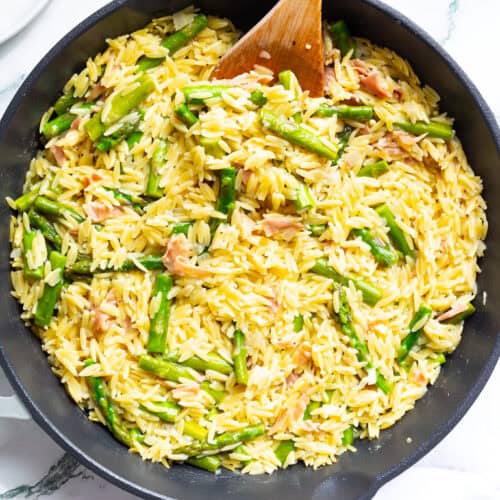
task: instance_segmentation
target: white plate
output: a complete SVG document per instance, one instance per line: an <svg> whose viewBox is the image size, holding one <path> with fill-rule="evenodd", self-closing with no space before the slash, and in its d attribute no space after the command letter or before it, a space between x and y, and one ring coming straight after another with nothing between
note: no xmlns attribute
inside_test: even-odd
<svg viewBox="0 0 500 500"><path fill-rule="evenodd" d="M0 17L0 44L7 40L19 32L37 16L43 8L47 5L50 0L8 0L8 7L2 9L2 14Z"/></svg>

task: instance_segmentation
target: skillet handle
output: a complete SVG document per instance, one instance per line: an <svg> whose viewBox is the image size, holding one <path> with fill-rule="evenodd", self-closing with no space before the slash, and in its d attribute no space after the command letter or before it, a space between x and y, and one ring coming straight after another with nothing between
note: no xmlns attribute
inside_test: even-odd
<svg viewBox="0 0 500 500"><path fill-rule="evenodd" d="M29 414L20 400L16 396L12 395L13 396L0 397L0 418L8 418L22 420L27 420L31 418Z"/></svg>

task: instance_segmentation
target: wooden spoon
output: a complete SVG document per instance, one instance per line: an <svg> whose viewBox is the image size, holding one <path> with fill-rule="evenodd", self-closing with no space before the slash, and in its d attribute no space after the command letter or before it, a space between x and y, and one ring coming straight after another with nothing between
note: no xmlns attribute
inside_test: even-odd
<svg viewBox="0 0 500 500"><path fill-rule="evenodd" d="M324 68L321 14L322 0L280 0L277 5L230 50L223 56L212 74L212 79L229 79L253 69L255 65L261 65L273 70L275 76L281 71L289 69L294 72L304 90L309 90L311 96L318 97L324 95Z"/></svg>

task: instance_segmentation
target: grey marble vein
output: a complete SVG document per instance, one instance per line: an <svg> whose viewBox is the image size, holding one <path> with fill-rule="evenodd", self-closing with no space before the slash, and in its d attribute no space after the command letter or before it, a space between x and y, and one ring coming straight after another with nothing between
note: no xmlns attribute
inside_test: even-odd
<svg viewBox="0 0 500 500"><path fill-rule="evenodd" d="M22 485L0 494L0 499L23 498L38 498L44 495L50 495L59 489L70 480L76 478L88 479L93 478L77 461L68 454L64 454L54 465L52 465L46 475L33 485Z"/></svg>
<svg viewBox="0 0 500 500"><path fill-rule="evenodd" d="M450 0L448 5L447 18L447 32L445 36L441 41L443 44L449 41L454 32L455 28L455 18L460 6L460 0Z"/></svg>

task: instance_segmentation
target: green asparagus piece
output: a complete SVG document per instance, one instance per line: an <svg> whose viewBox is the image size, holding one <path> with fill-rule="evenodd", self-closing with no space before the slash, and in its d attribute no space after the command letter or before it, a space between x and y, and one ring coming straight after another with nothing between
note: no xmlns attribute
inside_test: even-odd
<svg viewBox="0 0 500 500"><path fill-rule="evenodd" d="M220 356L214 352L206 354L206 359L196 356L192 357L180 362L177 354L173 353L169 353L164 356L165 359L196 370L203 372L210 370L216 371L225 374L229 374L233 372L232 366Z"/></svg>
<svg viewBox="0 0 500 500"><path fill-rule="evenodd" d="M181 407L175 403L170 401L165 401L161 402L148 402L148 403L139 405L142 410L147 412L156 416L160 419L166 422L170 423L174 423L177 419L181 410Z"/></svg>
<svg viewBox="0 0 500 500"><path fill-rule="evenodd" d="M275 454L279 461L280 461L281 465L284 465L289 454L293 451L294 451L295 447L293 440L284 440L280 442L280 443L275 449Z"/></svg>
<svg viewBox="0 0 500 500"><path fill-rule="evenodd" d="M307 185L303 183L300 183L296 190L295 206L297 211L300 212L311 209L315 206L314 200L309 189Z"/></svg>
<svg viewBox="0 0 500 500"><path fill-rule="evenodd" d="M44 124L42 128L42 133L47 140L57 136L69 129L76 117L76 115L69 113L65 113L60 115Z"/></svg>
<svg viewBox="0 0 500 500"><path fill-rule="evenodd" d="M211 456L197 457L191 457L185 462L195 467L206 470L213 473L217 472L221 465L221 459L215 455L209 455Z"/></svg>
<svg viewBox="0 0 500 500"><path fill-rule="evenodd" d="M108 152L120 143L124 138L119 135L113 135L109 136L104 136L99 138L95 144L96 149L101 152Z"/></svg>
<svg viewBox="0 0 500 500"><path fill-rule="evenodd" d="M340 301L338 313L334 313L334 317L339 325L342 332L349 337L351 346L357 351L357 357L359 361L366 363L366 369L370 369L373 368L373 362L368 348L365 342L359 338L352 322L352 312L346 296L345 290L343 287L339 287L339 299ZM379 371L380 370L376 369L376 386L386 394L387 394L392 390L392 386Z"/></svg>
<svg viewBox="0 0 500 500"><path fill-rule="evenodd" d="M264 106L268 101L267 97L264 94L261 90L255 90L251 92L250 101L257 106L260 107Z"/></svg>
<svg viewBox="0 0 500 500"><path fill-rule="evenodd" d="M421 305L413 317L408 328L409 332L402 341L401 344L398 356L398 360L399 364L403 364L411 350L416 344L422 332L422 330L431 317L432 313L431 309L424 305Z"/></svg>
<svg viewBox="0 0 500 500"><path fill-rule="evenodd" d="M185 103L181 103L176 109L175 112L179 119L189 128L190 128L199 121L198 117L195 113L191 111Z"/></svg>
<svg viewBox="0 0 500 500"><path fill-rule="evenodd" d="M37 304L35 314L34 321L37 326L42 327L48 326L54 313L55 308L61 292L64 281L63 274L66 261L66 257L56 251L52 251L49 255L49 260L51 264L52 270L59 270L60 275L58 280L54 286L45 283L43 292Z"/></svg>
<svg viewBox="0 0 500 500"><path fill-rule="evenodd" d="M154 198L161 198L163 195L163 191L160 185L160 180L159 169L163 166L166 161L166 156L168 151L169 143L164 140L160 140L157 145L153 153L146 187L145 195Z"/></svg>
<svg viewBox="0 0 500 500"><path fill-rule="evenodd" d="M188 368L169 361L164 360L147 355L141 355L139 358L139 367L144 370L164 379L174 382L178 382L182 379L187 379L194 380L193 372Z"/></svg>
<svg viewBox="0 0 500 500"><path fill-rule="evenodd" d="M312 236L317 237L321 236L326 230L327 228L327 224L310 224L306 226L308 230Z"/></svg>
<svg viewBox="0 0 500 500"><path fill-rule="evenodd" d="M131 90L119 92L110 97L109 110L107 114L103 117L101 114L101 120L103 124L108 127L114 124L127 115L141 104L155 89L155 84L153 80L144 74L135 81L135 87Z"/></svg>
<svg viewBox="0 0 500 500"><path fill-rule="evenodd" d="M200 389L202 390L212 397L216 403L217 404L221 403L225 396L226 396L226 392L223 390L218 388L214 388L212 384L211 385L209 381L205 381L200 385Z"/></svg>
<svg viewBox="0 0 500 500"><path fill-rule="evenodd" d="M404 233L397 223L394 215L387 205L383 204L375 208L376 212L385 220L389 230L388 234L394 246L404 255L413 258L415 257L415 251L410 237L404 234Z"/></svg>
<svg viewBox="0 0 500 500"><path fill-rule="evenodd" d="M471 303L467 303L467 308L463 311L450 318L446 319L442 321L441 322L445 324L451 324L455 325L460 323L475 312L475 308Z"/></svg>
<svg viewBox="0 0 500 500"><path fill-rule="evenodd" d="M435 361L439 364L444 364L446 361L446 356L442 353L438 353L435 358Z"/></svg>
<svg viewBox="0 0 500 500"><path fill-rule="evenodd" d="M203 449L217 449L254 439L265 434L265 429L264 424L258 424L254 425L250 425L237 431L227 432L214 437L213 443L208 444L203 444Z"/></svg>
<svg viewBox="0 0 500 500"><path fill-rule="evenodd" d="M60 250L62 242L61 236L58 233L54 225L49 222L46 218L38 213L31 208L28 213L30 224L32 227L40 230L46 240L52 243L56 250Z"/></svg>
<svg viewBox="0 0 500 500"><path fill-rule="evenodd" d="M418 121L416 123L406 122L395 122L394 125L399 128L409 133L416 135L426 134L430 137L439 138L448 141L453 138L454 132L451 126L447 124L432 121L428 122Z"/></svg>
<svg viewBox="0 0 500 500"><path fill-rule="evenodd" d="M373 234L371 230L365 228L363 229L354 229L353 234L358 237L368 245L373 256L377 262L384 266L390 266L394 264L398 261L398 255L386 244Z"/></svg>
<svg viewBox="0 0 500 500"><path fill-rule="evenodd" d="M38 196L39 187L36 189L28 192L22 195L15 200L15 204L18 211L22 212L26 211L31 208L35 201Z"/></svg>
<svg viewBox="0 0 500 500"><path fill-rule="evenodd" d="M224 92L232 87L225 85L193 85L191 86L186 86L183 91L187 104L205 104L205 101L209 99L220 98Z"/></svg>
<svg viewBox="0 0 500 500"><path fill-rule="evenodd" d="M34 269L30 268L27 261L27 252L32 251L33 241L37 233L36 231L25 231L23 237L24 261L24 266L23 271L24 275L28 278L41 280L44 276L44 266L42 265Z"/></svg>
<svg viewBox="0 0 500 500"><path fill-rule="evenodd" d="M247 385L248 381L247 358L247 350L245 346L245 338L244 333L237 329L234 333L233 342L234 349L233 354L233 359L236 382L242 385Z"/></svg>
<svg viewBox="0 0 500 500"><path fill-rule="evenodd" d="M189 228L193 226L193 222L180 222L172 225L172 229L171 234L183 234L187 236L189 231Z"/></svg>
<svg viewBox="0 0 500 500"><path fill-rule="evenodd" d="M344 56L352 50L352 57L355 57L357 44L355 40L351 36L347 25L344 20L340 20L330 25L328 28L338 49L340 50L342 56Z"/></svg>
<svg viewBox="0 0 500 500"><path fill-rule="evenodd" d="M292 116L292 118L296 124L301 124L303 121L303 117L301 112L300 111L295 113Z"/></svg>
<svg viewBox="0 0 500 500"><path fill-rule="evenodd" d="M193 421L184 421L183 433L189 436L198 441L203 441L207 438L208 434L208 430L204 427L197 423Z"/></svg>
<svg viewBox="0 0 500 500"><path fill-rule="evenodd" d="M147 348L148 353L163 353L166 348L166 344L171 305L171 300L167 297L173 285L172 277L166 274L159 274L156 279L152 295L155 297L160 296L159 306L157 311L151 320Z"/></svg>
<svg viewBox="0 0 500 500"><path fill-rule="evenodd" d="M201 14L197 14L192 23L191 23L180 30L166 37L160 44L169 51L169 56L173 56L176 52L199 34L202 30L206 28L208 24L208 20L206 16ZM164 58L151 58L144 56L139 59L137 65L140 71L144 71L159 66L164 60Z"/></svg>
<svg viewBox="0 0 500 500"><path fill-rule="evenodd" d="M359 170L357 177L371 177L376 178L385 173L389 170L388 164L385 160L381 160L364 166Z"/></svg>
<svg viewBox="0 0 500 500"><path fill-rule="evenodd" d="M345 126L338 139L339 141L339 149L338 149L336 158L332 161L332 166L336 166L340 160L343 155L348 144L349 138L351 134L353 129L349 126Z"/></svg>
<svg viewBox="0 0 500 500"><path fill-rule="evenodd" d="M347 286L351 280L357 290L361 291L363 297L363 301L368 304L373 306L382 298L382 291L380 290L370 283L358 277L348 274L342 275L331 266L328 265L328 260L325 258L319 258L310 271L321 276L331 279L340 285Z"/></svg>
<svg viewBox="0 0 500 500"><path fill-rule="evenodd" d="M165 267L162 261L162 255L148 255L135 259L139 264L148 270L164 270ZM121 271L132 271L138 269L133 259L127 259L123 264L118 270Z"/></svg>
<svg viewBox="0 0 500 500"><path fill-rule="evenodd" d="M302 315L300 314L299 314L294 317L293 322L294 330L295 332L299 332L303 329L304 325L304 319Z"/></svg>
<svg viewBox="0 0 500 500"><path fill-rule="evenodd" d="M321 407L321 402L317 401L310 401L310 402L307 406L304 412L303 419L304 420L310 420L313 418L312 413L315 410Z"/></svg>
<svg viewBox="0 0 500 500"><path fill-rule="evenodd" d="M345 446L350 446L353 444L354 440L354 428L351 426L344 430L342 438L342 445Z"/></svg>
<svg viewBox="0 0 500 500"><path fill-rule="evenodd" d="M84 130L85 130L92 141L95 142L101 137L102 137L105 132L107 127L102 123L101 118L101 112L98 112L87 121L84 126Z"/></svg>
<svg viewBox="0 0 500 500"><path fill-rule="evenodd" d="M56 101L54 105L54 109L57 115L61 115L68 111L78 100L71 94L62 94Z"/></svg>
<svg viewBox="0 0 500 500"><path fill-rule="evenodd" d="M126 139L127 144L130 150L131 149L132 149L134 145L138 143L142 137L143 136L143 132L139 131L135 131L129 135Z"/></svg>
<svg viewBox="0 0 500 500"><path fill-rule="evenodd" d="M279 136L293 144L300 146L321 156L323 156L333 161L337 158L337 152L324 143L321 139L305 128L287 120L266 109L262 109L260 113L260 121L265 128L270 130Z"/></svg>
<svg viewBox="0 0 500 500"><path fill-rule="evenodd" d="M116 411L111 399L107 385L101 377L89 377L88 382L91 396L104 418L109 429L118 440L129 447L133 446L135 441L142 442L143 437L138 429L128 429L123 423Z"/></svg>
<svg viewBox="0 0 500 500"><path fill-rule="evenodd" d="M222 213L229 215L234 210L236 194L235 179L236 181L236 168L231 167L220 170L219 174L220 184L219 196L217 202L216 210Z"/></svg>
<svg viewBox="0 0 500 500"><path fill-rule="evenodd" d="M136 213L142 214L144 210L143 211L143 207L147 204L141 197L136 195L125 193L115 188L110 188L106 187L105 189L113 193L114 198L122 205L130 205Z"/></svg>
<svg viewBox="0 0 500 500"><path fill-rule="evenodd" d="M290 70L286 70L281 72L280 72L278 77L279 81L283 87L287 90L293 91L296 99L298 98L302 92L300 84L295 74Z"/></svg>
<svg viewBox="0 0 500 500"><path fill-rule="evenodd" d="M321 104L318 110L316 111L315 116L322 117L331 117L335 115L342 119L363 120L370 120L373 116L373 108L370 106L364 106L362 105L358 106L342 105L330 106L326 104Z"/></svg>
<svg viewBox="0 0 500 500"><path fill-rule="evenodd" d="M50 199L43 196L38 196L34 202L34 207L36 211L41 212L45 214L62 217L69 216L79 223L83 222L85 218L73 209L58 202Z"/></svg>
<svg viewBox="0 0 500 500"><path fill-rule="evenodd" d="M224 157L226 153L219 144L220 140L213 138L209 138L201 136L199 140L200 145L205 149L206 154L213 156L215 158L220 159Z"/></svg>

